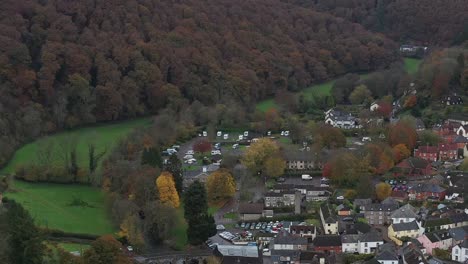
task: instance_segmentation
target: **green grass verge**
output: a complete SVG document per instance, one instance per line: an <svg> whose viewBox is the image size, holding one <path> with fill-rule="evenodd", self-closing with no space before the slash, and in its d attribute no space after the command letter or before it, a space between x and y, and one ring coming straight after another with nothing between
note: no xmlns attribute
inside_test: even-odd
<svg viewBox="0 0 468 264"><path fill-rule="evenodd" d="M98 188L81 185L73 185L38 183L31 183L16 181L13 184L13 192L6 193L6 197L16 200L26 208L39 226L48 228L61 230L67 232L93 234L97 235L110 234L116 231L109 218L104 207L104 193ZM85 202L88 206L71 206L70 204L75 196Z"/></svg>
<svg viewBox="0 0 468 264"><path fill-rule="evenodd" d="M405 58L404 61L404 67L407 73L408 72L410 74L414 74L417 72L422 61L421 59L409 58Z"/></svg>
<svg viewBox="0 0 468 264"><path fill-rule="evenodd" d="M213 215L221 208L218 206L210 206L208 209L208 214Z"/></svg>
<svg viewBox="0 0 468 264"><path fill-rule="evenodd" d="M228 213L224 214L224 218L226 218L236 220L237 218L237 213L231 212L232 213Z"/></svg>
<svg viewBox="0 0 468 264"><path fill-rule="evenodd" d="M150 118L141 118L133 120L112 124L108 124L99 126L81 128L63 132L39 139L31 143L25 145L17 151L7 166L0 170L0 173L13 173L17 165L26 165L38 160L38 152L39 148L49 143L52 144L53 161L59 164L63 161L60 159L61 145L75 141L77 146L77 158L79 166L86 168L87 164L88 142L93 141L96 145L96 153L106 149L108 154L110 151L120 139L126 135L135 128L145 126L150 124Z"/></svg>
<svg viewBox="0 0 468 264"><path fill-rule="evenodd" d="M71 243L58 243L58 246L65 250L65 251L70 252L75 252L75 251L83 253L86 250L90 248L90 245L85 244Z"/></svg>
<svg viewBox="0 0 468 264"><path fill-rule="evenodd" d="M183 204L181 204L177 211L177 218L173 220L176 222L173 229L170 232L172 236L174 239L174 243L173 245L175 250L182 250L186 247L188 243L187 232L188 225L185 220L184 215L184 213Z"/></svg>

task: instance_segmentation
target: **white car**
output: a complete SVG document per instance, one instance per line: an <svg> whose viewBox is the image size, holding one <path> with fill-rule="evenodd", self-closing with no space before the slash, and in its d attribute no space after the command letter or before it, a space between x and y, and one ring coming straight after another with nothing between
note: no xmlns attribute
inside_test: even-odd
<svg viewBox="0 0 468 264"><path fill-rule="evenodd" d="M344 200L344 196L339 196L335 199L340 200Z"/></svg>
<svg viewBox="0 0 468 264"><path fill-rule="evenodd" d="M194 151L192 150L188 150L186 153L186 155L194 155Z"/></svg>
<svg viewBox="0 0 468 264"><path fill-rule="evenodd" d="M167 151L169 154L170 155L177 153L177 150L173 148L168 148Z"/></svg>
<svg viewBox="0 0 468 264"><path fill-rule="evenodd" d="M224 225L217 225L216 228L219 232L220 231L226 230L225 229Z"/></svg>
<svg viewBox="0 0 468 264"><path fill-rule="evenodd" d="M232 147L233 149L237 149L239 146L239 144L235 143L237 144L233 144Z"/></svg>
<svg viewBox="0 0 468 264"><path fill-rule="evenodd" d="M193 155L185 155L183 158L183 159L188 160L189 159L193 159Z"/></svg>
<svg viewBox="0 0 468 264"><path fill-rule="evenodd" d="M287 136L285 137L289 136L289 131L285 131L284 134L284 136Z"/></svg>
<svg viewBox="0 0 468 264"><path fill-rule="evenodd" d="M197 162L197 160L193 158L191 159L189 159L185 161L187 164L193 164Z"/></svg>
<svg viewBox="0 0 468 264"><path fill-rule="evenodd" d="M226 140L230 137L229 136L228 134L224 134L223 137L224 140Z"/></svg>
<svg viewBox="0 0 468 264"><path fill-rule="evenodd" d="M219 150L212 150L211 153L211 155L221 155L221 151Z"/></svg>
<svg viewBox="0 0 468 264"><path fill-rule="evenodd" d="M131 246L127 246L127 250L130 252L133 252L133 247Z"/></svg>

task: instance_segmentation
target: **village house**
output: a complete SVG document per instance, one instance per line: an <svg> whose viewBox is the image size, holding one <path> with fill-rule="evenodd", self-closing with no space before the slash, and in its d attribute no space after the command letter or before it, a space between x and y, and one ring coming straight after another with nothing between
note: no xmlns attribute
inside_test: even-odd
<svg viewBox="0 0 468 264"><path fill-rule="evenodd" d="M338 206L336 207L338 208L336 208L338 216L350 216L352 212L351 208L350 208L347 206L342 204Z"/></svg>
<svg viewBox="0 0 468 264"><path fill-rule="evenodd" d="M426 251L427 254L432 255L434 247L435 248L437 248L445 250L450 249L448 248L452 246L452 239L448 230L440 230L442 231L438 231L430 233L426 233L422 235L417 238L420 243L425 247Z"/></svg>
<svg viewBox="0 0 468 264"><path fill-rule="evenodd" d="M457 227L449 229L450 234L451 238L452 236L453 244L458 244L462 243L465 239L466 238L468 238L468 226L463 226L461 227Z"/></svg>
<svg viewBox="0 0 468 264"><path fill-rule="evenodd" d="M384 243L383 239L381 234L375 231L374 231L363 234L353 235L355 234L347 235L341 235L342 241L342 252L347 253L353 253L366 254L375 253L378 247Z"/></svg>
<svg viewBox="0 0 468 264"><path fill-rule="evenodd" d="M404 160L397 165L392 169L393 171L394 176L423 176L432 174L432 167L430 162L426 160L419 158L415 157L411 157Z"/></svg>
<svg viewBox="0 0 468 264"><path fill-rule="evenodd" d="M317 230L315 226L313 225L291 225L290 228L289 232L293 235L296 235L307 238L311 238L312 240L316 237L317 233Z"/></svg>
<svg viewBox="0 0 468 264"><path fill-rule="evenodd" d="M447 121L450 122L458 123L462 125L468 125L468 114L466 113L453 113L448 117Z"/></svg>
<svg viewBox="0 0 468 264"><path fill-rule="evenodd" d="M300 264L325 264L326 262L327 256L326 254L322 252L310 251L301 251L300 254Z"/></svg>
<svg viewBox="0 0 468 264"><path fill-rule="evenodd" d="M399 261L398 255L394 252L388 250L384 250L376 255L375 259L381 264L398 264L398 259Z"/></svg>
<svg viewBox="0 0 468 264"><path fill-rule="evenodd" d="M391 198L398 202L403 203L407 201L408 199L408 193L406 191L398 190L392 190L392 193L390 197Z"/></svg>
<svg viewBox="0 0 468 264"><path fill-rule="evenodd" d="M415 186L409 188L409 199L412 200L422 201L427 200L431 200L440 201L444 199L445 197L446 190L438 185L429 183L420 183Z"/></svg>
<svg viewBox="0 0 468 264"><path fill-rule="evenodd" d="M239 204L239 208L238 210L240 217L241 221L254 221L259 219L263 216L264 208L264 204L262 203L251 203L253 204L246 203L242 203L244 204Z"/></svg>
<svg viewBox="0 0 468 264"><path fill-rule="evenodd" d="M462 213L451 214L447 217L450 219L452 228L459 227L468 226L468 214L464 213L466 212L460 212Z"/></svg>
<svg viewBox="0 0 468 264"><path fill-rule="evenodd" d="M461 97L455 94L451 95L449 95L444 97L442 100L442 104L447 105L458 105L463 104L463 101Z"/></svg>
<svg viewBox="0 0 468 264"><path fill-rule="evenodd" d="M427 232L433 232L439 230L447 230L451 228L451 221L450 219L446 217L441 217L443 218L430 218L426 219L423 223L423 227L426 233Z"/></svg>
<svg viewBox="0 0 468 264"><path fill-rule="evenodd" d="M391 219L390 218L391 213L397 209L399 205L391 204L367 204L369 205L364 205L360 207L360 212L364 214L364 216L370 225L382 225L386 223L390 223Z"/></svg>
<svg viewBox="0 0 468 264"><path fill-rule="evenodd" d="M457 144L453 143L440 143L438 147L439 155L439 159L443 161L450 160L456 160L458 157L458 148Z"/></svg>
<svg viewBox="0 0 468 264"><path fill-rule="evenodd" d="M460 244L453 247L452 250L452 260L455 261L462 263L466 263L467 260L468 262L468 239L465 239L463 243Z"/></svg>
<svg viewBox="0 0 468 264"><path fill-rule="evenodd" d="M309 151L288 151L284 153L286 162L286 169L291 170L311 170L316 168L320 166L317 161L317 157L316 156L315 158L313 153Z"/></svg>
<svg viewBox="0 0 468 264"><path fill-rule="evenodd" d="M257 246L249 246L227 245L218 245L215 250L213 254L221 260L220 263L224 264L238 263L261 264L263 262Z"/></svg>
<svg viewBox="0 0 468 264"><path fill-rule="evenodd" d="M412 222L416 220L417 220L418 216L416 213L417 211L414 207L409 204L407 204L403 206L392 212L390 216L392 223L405 223Z"/></svg>
<svg viewBox="0 0 468 264"><path fill-rule="evenodd" d="M331 125L331 126L340 128L345 129L359 128L361 127L358 122L358 119L349 113L342 111L336 110L332 108L332 109L329 110L325 112L325 123Z"/></svg>
<svg viewBox="0 0 468 264"><path fill-rule="evenodd" d="M329 204L327 203L322 203L320 207L320 216L323 227L324 233L327 234L338 234L338 221L337 217L334 213L333 209L331 209Z"/></svg>
<svg viewBox="0 0 468 264"><path fill-rule="evenodd" d="M468 143L468 137L466 137L462 135L458 135L453 139L452 143L457 144L458 149L462 149L465 148ZM466 132L468 133L468 124L467 126L467 130Z"/></svg>
<svg viewBox="0 0 468 264"><path fill-rule="evenodd" d="M289 233L285 231L281 231L273 241L273 250L282 250L301 251L305 251L307 250L308 240L307 238L299 236L294 236Z"/></svg>
<svg viewBox="0 0 468 264"><path fill-rule="evenodd" d="M420 158L431 162L436 161L438 160L438 156L439 150L438 152L438 147L434 146L420 146L414 150L414 157Z"/></svg>
<svg viewBox="0 0 468 264"><path fill-rule="evenodd" d="M326 253L332 252L337 253L341 253L342 249L342 247L341 236L337 235L318 235L313 241L313 246L315 251L324 252L328 252Z"/></svg>
<svg viewBox="0 0 468 264"><path fill-rule="evenodd" d="M264 201L265 207L269 208L276 207L289 207L294 206L295 202L296 192L295 190L289 190L291 191L271 192L267 192L264 196Z"/></svg>
<svg viewBox="0 0 468 264"><path fill-rule="evenodd" d="M391 224L388 228L388 237L392 240L398 245L400 246L404 243L399 239L404 238L416 238L422 233L419 225L417 221L412 221L414 222L405 223L401 223Z"/></svg>

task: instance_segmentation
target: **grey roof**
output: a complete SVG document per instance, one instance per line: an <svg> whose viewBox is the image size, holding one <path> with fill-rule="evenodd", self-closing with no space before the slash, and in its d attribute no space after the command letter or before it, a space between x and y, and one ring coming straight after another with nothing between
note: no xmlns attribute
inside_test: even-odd
<svg viewBox="0 0 468 264"><path fill-rule="evenodd" d="M357 243L359 241L360 235L353 234L349 234L347 235L343 235L341 236L341 240L343 244L346 243Z"/></svg>
<svg viewBox="0 0 468 264"><path fill-rule="evenodd" d="M393 252L391 252L387 250L386 250L384 251L383 251L375 257L378 260L385 261L389 261L398 260L398 255Z"/></svg>
<svg viewBox="0 0 468 264"><path fill-rule="evenodd" d="M263 203L251 203L253 204L246 203L242 203L244 204L240 204L239 207L238 212L241 214L262 214L263 212Z"/></svg>
<svg viewBox="0 0 468 264"><path fill-rule="evenodd" d="M417 218L417 214L415 213L416 209L412 206L410 204L406 204L393 212L390 216L392 218Z"/></svg>
<svg viewBox="0 0 468 264"><path fill-rule="evenodd" d="M392 204L394 205L398 205L398 203L395 199L391 197L388 197L382 201L381 204L392 205Z"/></svg>
<svg viewBox="0 0 468 264"><path fill-rule="evenodd" d="M278 244L297 245L307 245L308 241L308 239L304 237L296 236L294 236L285 231L281 232L280 232L276 238L274 240L274 244Z"/></svg>
<svg viewBox="0 0 468 264"><path fill-rule="evenodd" d="M323 215L324 221L327 223L336 223L337 221L336 215L334 213L331 209L328 203L323 203L322 205L321 203L320 209Z"/></svg>
<svg viewBox="0 0 468 264"><path fill-rule="evenodd" d="M418 193L421 192L425 192L440 193L444 191L445 191L445 189L436 184L426 183L421 183L411 188L410 190L413 190Z"/></svg>
<svg viewBox="0 0 468 264"><path fill-rule="evenodd" d="M400 223L392 224L394 231L398 232L400 231L415 230L419 229L419 227L416 221L411 221L413 222L405 223Z"/></svg>
<svg viewBox="0 0 468 264"><path fill-rule="evenodd" d="M360 238L361 242L376 242L383 241L382 234L378 232L374 231L366 233L360 235Z"/></svg>
<svg viewBox="0 0 468 264"><path fill-rule="evenodd" d="M459 245L461 248L468 248L468 239L465 239L464 242Z"/></svg>
<svg viewBox="0 0 468 264"><path fill-rule="evenodd" d="M385 211L392 212L397 209L398 209L398 205L390 204L381 204L373 203L375 204L370 204L362 206L363 207L362 210L365 211Z"/></svg>
<svg viewBox="0 0 468 264"><path fill-rule="evenodd" d="M460 227L452 228L449 230L451 237L455 240L460 241L464 239L464 238L468 236L468 226L462 226L464 227Z"/></svg>
<svg viewBox="0 0 468 264"><path fill-rule="evenodd" d="M468 138L465 137L461 135L456 136L453 140L453 143L468 143Z"/></svg>
<svg viewBox="0 0 468 264"><path fill-rule="evenodd" d="M248 257L254 258L258 258L259 254L257 246L248 246L228 245L219 245L218 244L217 249L221 255L226 256Z"/></svg>
<svg viewBox="0 0 468 264"><path fill-rule="evenodd" d="M314 246L324 247L331 246L340 246L342 245L341 238L339 235L319 235L318 237L317 235L313 242Z"/></svg>
<svg viewBox="0 0 468 264"><path fill-rule="evenodd" d="M365 205L373 203L371 202L373 201L369 198L365 199L355 199L354 201L354 205L355 207L359 207Z"/></svg>
<svg viewBox="0 0 468 264"><path fill-rule="evenodd" d="M446 240L451 238L449 231L445 230L441 230L431 233L426 233L425 236L433 243L440 241Z"/></svg>

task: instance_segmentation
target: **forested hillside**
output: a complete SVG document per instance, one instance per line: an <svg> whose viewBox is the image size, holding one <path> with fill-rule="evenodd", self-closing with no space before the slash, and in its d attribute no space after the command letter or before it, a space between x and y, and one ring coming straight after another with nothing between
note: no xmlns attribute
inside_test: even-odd
<svg viewBox="0 0 468 264"><path fill-rule="evenodd" d="M255 1L197 0L170 1L148 0L86 0L78 1L56 0L3 0L0 6L0 138L0 164L4 163L18 145L39 135L84 124L121 119L152 113L168 106L176 110L196 100L205 105L234 103L246 107L252 107L253 102L282 90L298 91L312 83L349 72L362 72L385 67L396 59L396 45L381 35L370 33L357 24L352 24L345 20L277 0Z"/></svg>
<svg viewBox="0 0 468 264"><path fill-rule="evenodd" d="M413 42L431 45L436 45L459 44L468 39L468 2L465 0L420 0L416 1L412 0L283 0L320 11L325 11L353 22L361 24L368 29L379 32L381 32L397 41L407 42Z"/></svg>

